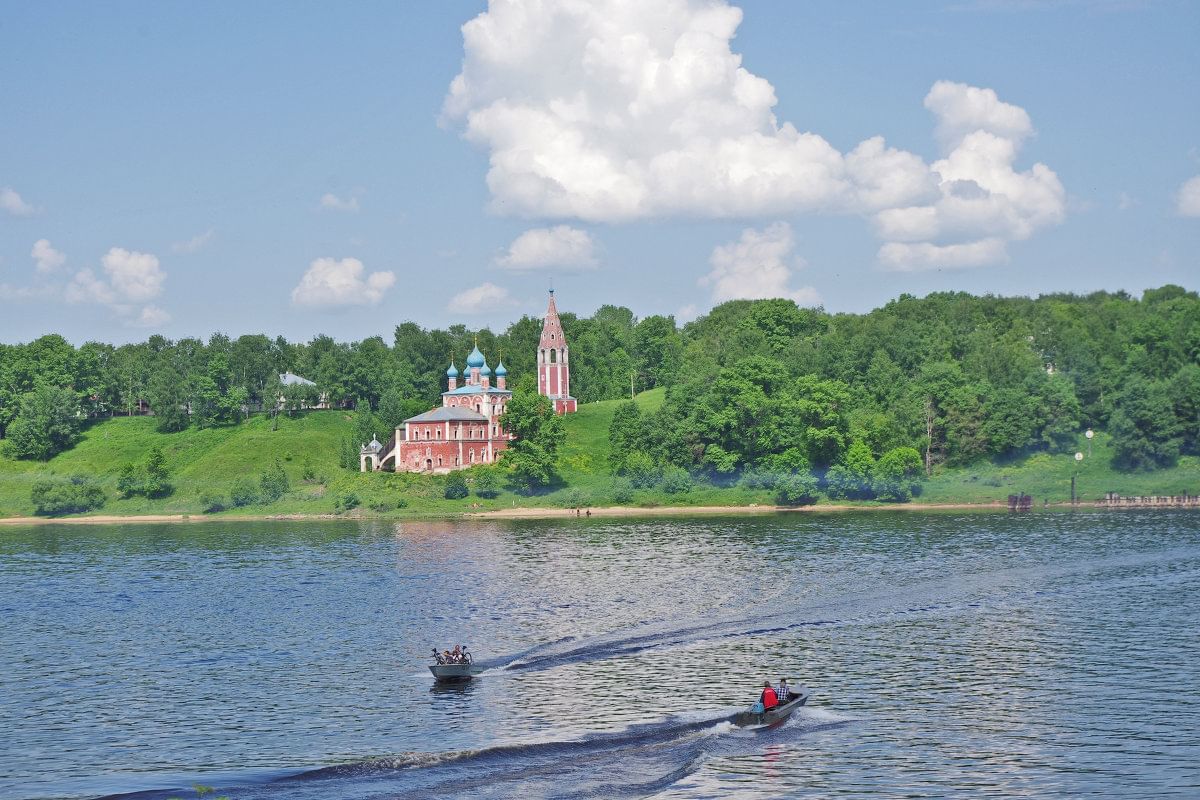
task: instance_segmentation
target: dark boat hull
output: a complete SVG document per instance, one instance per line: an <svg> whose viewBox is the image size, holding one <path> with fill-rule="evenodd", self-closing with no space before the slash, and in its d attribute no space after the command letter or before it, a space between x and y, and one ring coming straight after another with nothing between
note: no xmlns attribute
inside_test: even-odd
<svg viewBox="0 0 1200 800"><path fill-rule="evenodd" d="M798 708L805 705L811 694L806 692L793 697L786 703L761 713L756 713L749 711L740 712L730 717L730 722L740 727L746 727L769 726L784 721Z"/></svg>

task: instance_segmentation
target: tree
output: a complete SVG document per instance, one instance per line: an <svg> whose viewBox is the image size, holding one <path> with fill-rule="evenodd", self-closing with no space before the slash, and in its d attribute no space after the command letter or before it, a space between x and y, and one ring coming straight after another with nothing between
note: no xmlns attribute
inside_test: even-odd
<svg viewBox="0 0 1200 800"><path fill-rule="evenodd" d="M156 429L161 432L177 432L186 429L189 423L188 407L189 397L185 379L183 375L173 367L168 365L161 365L152 374L147 392L147 399L155 415L157 422Z"/></svg>
<svg viewBox="0 0 1200 800"><path fill-rule="evenodd" d="M841 462L831 468L826 475L827 492L831 498L868 499L873 496L872 477L875 466L875 460L868 446L862 442L855 442L846 452Z"/></svg>
<svg viewBox="0 0 1200 800"><path fill-rule="evenodd" d="M166 466L163 451L156 446L149 451L145 468L144 492L148 497L157 498L167 496L174 490L169 480L169 472Z"/></svg>
<svg viewBox="0 0 1200 800"><path fill-rule="evenodd" d="M556 468L558 450L565 440L565 431L561 417L555 414L549 399L537 393L528 376L516 388L501 420L503 429L515 435L517 439L509 445L502 462L508 471L511 482L516 486L529 490L548 486L558 479Z"/></svg>
<svg viewBox="0 0 1200 800"><path fill-rule="evenodd" d="M259 499L258 494L253 482L247 478L243 477L236 480L230 490L230 500L233 507L242 507L255 504Z"/></svg>
<svg viewBox="0 0 1200 800"><path fill-rule="evenodd" d="M277 458L270 469L263 472L260 477L261 496L267 502L275 502L290 490L290 482L280 460Z"/></svg>
<svg viewBox="0 0 1200 800"><path fill-rule="evenodd" d="M495 498L499 493L499 484L496 473L492 468L477 468L474 484L474 490L477 496L484 498Z"/></svg>
<svg viewBox="0 0 1200 800"><path fill-rule="evenodd" d="M450 473L447 477L444 489L444 497L451 500L462 499L468 496L469 492L465 479L460 471L455 471Z"/></svg>
<svg viewBox="0 0 1200 800"><path fill-rule="evenodd" d="M1165 385L1147 380L1139 375L1132 375L1126 380L1124 388L1115 401L1115 409L1109 421L1109 429L1112 436L1113 462L1116 467L1127 470L1149 470L1157 467L1173 465L1178 457L1183 440L1181 428Z"/></svg>
<svg viewBox="0 0 1200 800"><path fill-rule="evenodd" d="M648 445L647 427L636 403L632 401L626 401L618 405L614 411L609 430L610 456L610 465L614 473L619 474L623 472L629 457L636 453L644 452Z"/></svg>
<svg viewBox="0 0 1200 800"><path fill-rule="evenodd" d="M923 464L921 456L914 448L900 447L885 453L876 464L873 472L872 489L878 499L896 502L908 502L919 490Z"/></svg>
<svg viewBox="0 0 1200 800"><path fill-rule="evenodd" d="M815 503L818 498L817 480L811 473L801 472L783 476L776 482L776 501L783 505L809 505Z"/></svg>
<svg viewBox="0 0 1200 800"><path fill-rule="evenodd" d="M133 462L128 462L122 468L118 476L117 485L118 491L122 498L127 499L139 494L143 494L143 480L137 468Z"/></svg>
<svg viewBox="0 0 1200 800"><path fill-rule="evenodd" d="M14 454L21 458L27 458L45 461L68 448L73 444L81 426L80 412L77 397L71 390L49 385L42 385L22 397L19 412L8 428L7 432Z"/></svg>

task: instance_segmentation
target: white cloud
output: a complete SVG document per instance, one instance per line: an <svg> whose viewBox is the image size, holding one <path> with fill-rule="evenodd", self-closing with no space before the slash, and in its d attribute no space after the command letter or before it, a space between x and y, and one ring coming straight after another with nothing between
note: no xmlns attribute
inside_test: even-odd
<svg viewBox="0 0 1200 800"><path fill-rule="evenodd" d="M1181 187L1177 196L1177 210L1180 215L1191 217L1200 217L1200 174L1185 182Z"/></svg>
<svg viewBox="0 0 1200 800"><path fill-rule="evenodd" d="M34 213L34 207L25 202L15 190L6 187L0 188L0 209L17 216L25 216Z"/></svg>
<svg viewBox="0 0 1200 800"><path fill-rule="evenodd" d="M155 326L167 321L170 317L156 306L144 305L162 293L166 275L155 255L113 247L102 257L102 264L105 276L100 278L90 267L77 272L65 289L64 297L68 303L93 303L107 306L130 325Z"/></svg>
<svg viewBox="0 0 1200 800"><path fill-rule="evenodd" d="M470 314L484 313L488 311L512 306L516 303L507 290L488 281L478 286L466 290L454 296L447 305L447 309L451 311Z"/></svg>
<svg viewBox="0 0 1200 800"><path fill-rule="evenodd" d="M208 244L212 240L215 235L215 229L210 229L187 240L173 243L171 246L172 251L176 253L194 253L198 251Z"/></svg>
<svg viewBox="0 0 1200 800"><path fill-rule="evenodd" d="M561 225L551 228L537 228L526 231L513 241L505 255L497 259L497 264L503 268L515 270L530 270L546 268L554 268L580 270L593 268L596 264L593 241L588 232L565 225Z"/></svg>
<svg viewBox="0 0 1200 800"><path fill-rule="evenodd" d="M66 256L52 247L50 242L46 239L40 239L35 242L31 251L31 257L36 261L36 271L40 274L50 274L54 272L66 262Z"/></svg>
<svg viewBox="0 0 1200 800"><path fill-rule="evenodd" d="M343 199L331 193L326 193L321 197L320 204L322 208L331 210L347 212L358 212L360 209L358 198L353 196Z"/></svg>
<svg viewBox="0 0 1200 800"><path fill-rule="evenodd" d="M1117 204L1118 210L1125 211L1140 205L1140 201L1136 198L1125 192L1120 192L1118 196L1118 202Z"/></svg>
<svg viewBox="0 0 1200 800"><path fill-rule="evenodd" d="M803 267L803 259L792 255L794 240L791 228L786 222L776 222L761 230L746 228L738 240L715 248L710 259L712 271L699 281L702 286L712 286L712 298L715 303L738 299L788 298L802 305L816 305L821 301L817 292L812 286L793 290L788 288L793 272L792 265Z"/></svg>
<svg viewBox="0 0 1200 800"><path fill-rule="evenodd" d="M999 99L993 90L945 81L935 82L924 103L934 115L944 158L931 164L875 136L843 154L822 137L774 117L775 93L771 83L747 71L730 45L743 13L719 0L664 0L649 4L618 0L562 0L552 3L497 2L463 26L465 58L444 102L443 118L460 122L466 138L489 151L488 183L494 210L518 215L611 222L670 216L742 218L810 212L880 214L874 225L885 241L924 242L938 247L999 239L1025 239L1038 228L1062 221L1066 195L1055 174L1042 164L1020 173L1013 168L1019 145L1034 133L1028 113Z"/></svg>
<svg viewBox="0 0 1200 800"><path fill-rule="evenodd" d="M880 249L879 258L882 264L897 271L915 271L948 268L964 268L1002 262L1008 260L1005 240L993 238L960 244L938 245L926 242L913 243L893 242L886 244Z"/></svg>
<svg viewBox="0 0 1200 800"><path fill-rule="evenodd" d="M686 323L696 319L699 315L699 310L696 304L687 304L676 311L674 316L678 323Z"/></svg>
<svg viewBox="0 0 1200 800"><path fill-rule="evenodd" d="M395 275L389 271L374 272L366 276L363 263L354 257L337 260L331 258L319 258L311 262L309 268L291 294L293 305L310 307L334 307L376 305L381 301L385 292L395 284Z"/></svg>

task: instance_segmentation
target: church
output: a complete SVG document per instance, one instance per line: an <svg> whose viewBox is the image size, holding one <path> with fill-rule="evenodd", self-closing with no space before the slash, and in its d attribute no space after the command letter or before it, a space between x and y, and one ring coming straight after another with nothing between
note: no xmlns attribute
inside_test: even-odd
<svg viewBox="0 0 1200 800"><path fill-rule="evenodd" d="M405 420L394 432L386 444L374 439L360 450L360 471L422 472L439 474L497 461L513 437L503 429L500 420L513 393L507 389L507 371L501 359L493 372L477 345L468 356L462 374L452 361L446 373L447 389L442 395L442 406ZM577 410L577 400L570 395L569 350L556 308L552 289L537 349L538 392L549 398L558 414L571 413Z"/></svg>

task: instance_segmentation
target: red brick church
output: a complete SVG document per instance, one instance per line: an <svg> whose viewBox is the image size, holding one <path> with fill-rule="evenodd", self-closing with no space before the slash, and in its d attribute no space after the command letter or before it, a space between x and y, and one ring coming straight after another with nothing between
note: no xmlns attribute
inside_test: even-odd
<svg viewBox="0 0 1200 800"><path fill-rule="evenodd" d="M442 406L406 420L397 428L385 445L374 439L360 450L360 471L385 470L389 471L443 473L476 465L494 463L513 437L502 428L500 419L512 394L506 387L507 371L501 360L493 372L477 345L468 356L459 384L460 373L452 361L447 371L448 389L442 393ZM576 412L577 400L569 394L569 364L568 349L551 290L538 349L538 392L549 398L558 414Z"/></svg>

